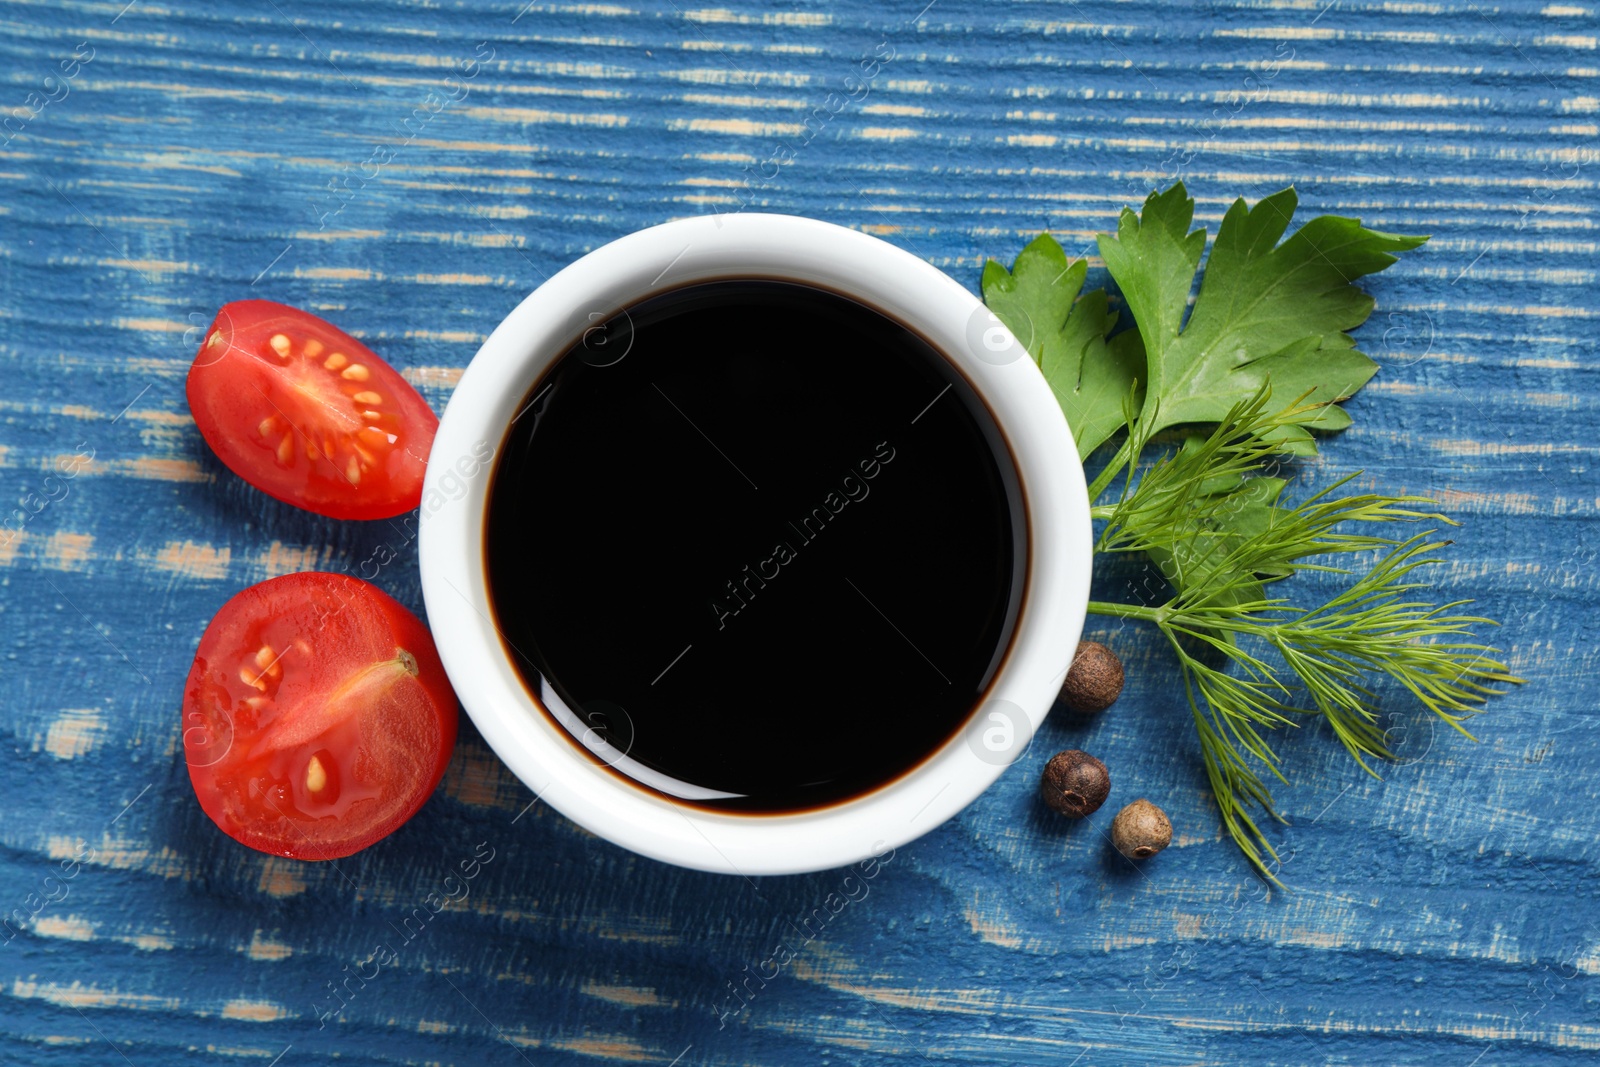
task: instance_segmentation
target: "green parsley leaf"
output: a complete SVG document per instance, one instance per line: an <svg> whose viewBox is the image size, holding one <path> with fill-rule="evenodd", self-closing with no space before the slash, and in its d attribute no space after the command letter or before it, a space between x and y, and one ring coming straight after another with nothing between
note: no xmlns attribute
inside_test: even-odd
<svg viewBox="0 0 1600 1067"><path fill-rule="evenodd" d="M1050 234L1041 234L1022 250L1010 271L994 260L988 260L981 279L984 298L990 309L1024 345L1043 372L1074 433L1082 459L1125 424L1124 404L1145 370L1139 333L1128 330L1108 340L1118 316L1109 310L1106 293L1098 288L1078 300L1088 267L1083 259L1069 262L1066 253Z"/></svg>
<svg viewBox="0 0 1600 1067"><path fill-rule="evenodd" d="M1124 208L1115 235L1100 235L1099 249L1139 328L1146 353L1148 394L1155 406L1143 414L1145 436L1174 425L1220 422L1231 408L1268 384L1280 400L1323 405L1321 413L1305 425L1324 430L1344 429L1350 418L1335 404L1354 394L1374 374L1377 364L1357 350L1347 333L1369 317L1375 301L1350 283L1395 263L1396 253L1419 247L1428 238L1388 234L1364 228L1358 220L1327 215L1313 219L1280 244L1297 207L1297 196L1291 187L1249 206L1236 199L1220 225L1193 308L1185 323L1186 305L1207 239L1204 228L1191 231L1195 203L1181 183L1147 197L1141 214ZM1306 426L1285 426L1281 432L1302 453L1316 451Z"/></svg>

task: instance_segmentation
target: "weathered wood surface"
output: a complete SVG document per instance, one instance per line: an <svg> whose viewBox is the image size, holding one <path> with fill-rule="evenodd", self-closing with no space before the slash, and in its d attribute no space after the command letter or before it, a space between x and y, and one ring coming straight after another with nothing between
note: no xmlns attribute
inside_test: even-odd
<svg viewBox="0 0 1600 1067"><path fill-rule="evenodd" d="M0 1062L46 1064L314 1063L1041 1064L1580 1064L1600 1057L1599 740L1596 733L1596 269L1597 19L1592 3L1111 3L665 4L322 2L10 2L0 6L0 103L12 117L0 158L0 476L7 512L27 494L56 494L0 553L1 911L27 913L0 953ZM441 794L395 837L335 868L266 859L221 837L194 804L179 750L180 684L205 620L234 590L266 576L312 567L357 571L385 543L399 554L377 582L420 608L414 548L390 525L327 522L269 501L220 468L193 429L181 388L198 330L221 302L254 294L314 308L370 341L441 407L481 337L547 273L606 240L668 218L754 204L855 225L915 251L974 287L985 255L1010 255L1043 226L1076 250L1153 185L1184 176L1213 224L1228 199L1297 183L1308 211L1338 211L1434 241L1370 284L1379 308L1359 339L1385 366L1310 473L1316 483L1360 467L1387 489L1435 493L1464 523L1438 587L1506 621L1498 639L1531 685L1493 706L1474 745L1396 705L1408 761L1372 781L1315 731L1284 744L1297 784L1284 792L1287 893L1266 891L1219 835L1170 661L1148 632L1117 631L1132 681L1118 708L1088 729L1053 719L1030 755L966 812L906 849L723 1026L729 991L839 887L840 873L749 882L670 869L601 843L536 803L467 726ZM1069 745L1104 756L1122 798L1155 797L1178 825L1176 846L1139 872L1107 852L1108 811L1074 829L1038 816L1031 794L1042 760ZM419 934L405 923L482 842L494 858ZM338 985L382 942L399 955L325 1023ZM860 60L885 41L895 57L859 88ZM794 157L768 180L750 178L783 145ZM855 92L825 123L813 110Z"/></svg>

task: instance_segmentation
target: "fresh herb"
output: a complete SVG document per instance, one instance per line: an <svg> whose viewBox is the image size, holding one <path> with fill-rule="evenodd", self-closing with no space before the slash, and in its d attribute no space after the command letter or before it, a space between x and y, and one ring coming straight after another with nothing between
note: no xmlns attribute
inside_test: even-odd
<svg viewBox="0 0 1600 1067"><path fill-rule="evenodd" d="M1023 250L1010 273L992 259L985 266L982 281L985 302L1026 346L1043 371L1075 435L1081 456L1085 458L1126 423L1122 407L1143 374L1145 357L1139 332L1129 330L1107 339L1117 320L1102 289L1078 297L1088 269L1084 260L1069 262L1063 249L1049 234L1042 234Z"/></svg>
<svg viewBox="0 0 1600 1067"><path fill-rule="evenodd" d="M1102 553L1141 553L1157 564L1170 589L1159 605L1091 601L1090 612L1154 623L1174 650L1222 824L1252 864L1271 880L1276 852L1251 813L1258 809L1278 819L1264 773L1287 783L1268 738L1272 731L1319 717L1369 774L1368 758L1391 759L1370 684L1386 676L1455 728L1501 685L1520 682L1472 633L1492 621L1459 612L1464 602L1432 604L1418 575L1447 545L1429 529L1406 537L1388 534L1394 523L1450 523L1427 498L1366 493L1340 495L1357 474L1291 505L1285 503L1295 457L1315 454L1314 431L1340 430L1351 422L1339 404L1360 389L1377 369L1347 333L1368 318L1374 301L1350 282L1381 270L1427 239L1371 231L1352 219L1322 215L1283 240L1298 202L1290 189L1250 206L1237 199L1222 220L1191 311L1185 314L1208 235L1191 229L1195 204L1181 183L1147 198L1141 212L1123 211L1116 234L1100 235L1100 252L1135 322L1120 333L1105 290L1079 295L1088 269L1045 234L1028 244L1009 271L991 260L983 273L984 300L1038 361L1072 428L1083 459L1121 432L1124 439L1089 489ZM1302 604L1275 593L1275 584L1307 569L1345 576L1344 588L1323 603ZM1124 484L1108 501L1099 502L1120 475Z"/></svg>

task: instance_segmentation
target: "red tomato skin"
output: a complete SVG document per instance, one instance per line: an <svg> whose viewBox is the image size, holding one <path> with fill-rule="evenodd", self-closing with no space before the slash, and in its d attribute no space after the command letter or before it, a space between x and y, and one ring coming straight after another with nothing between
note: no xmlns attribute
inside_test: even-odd
<svg viewBox="0 0 1600 1067"><path fill-rule="evenodd" d="M434 792L451 758L458 726L458 704L429 632L415 615L375 586L344 574L301 572L270 579L237 593L217 612L201 639L185 685L181 733L191 782L202 808L219 829L242 844L267 854L305 860L335 860L370 846L408 821ZM393 659L400 648L414 656L415 675L394 673L394 690L381 690L379 703L397 691L411 707L398 717L357 710L311 738L274 751L269 744L274 727L306 715L325 714L330 706L323 699L353 668ZM291 689L295 698L279 708L268 700L265 722L245 703L251 697L266 696L240 674L256 672L254 654L266 641L282 648L280 677L270 686L276 697ZM396 782L384 782L366 734L375 734L416 761ZM309 803L304 769L313 755L324 765L323 804ZM307 650L292 647L303 637Z"/></svg>
<svg viewBox="0 0 1600 1067"><path fill-rule="evenodd" d="M244 300L223 305L201 342L185 383L189 405L203 438L228 468L256 488L281 501L326 516L343 519L381 519L395 516L419 507L425 467L439 420L426 401L398 372L359 341L325 320L290 306L263 300ZM275 336L289 341L287 357L271 347ZM367 407L356 396L377 396L380 401ZM333 443L334 459L317 446ZM378 416L376 424L365 419L363 410ZM364 368L361 379L344 377L358 373L352 367Z"/></svg>

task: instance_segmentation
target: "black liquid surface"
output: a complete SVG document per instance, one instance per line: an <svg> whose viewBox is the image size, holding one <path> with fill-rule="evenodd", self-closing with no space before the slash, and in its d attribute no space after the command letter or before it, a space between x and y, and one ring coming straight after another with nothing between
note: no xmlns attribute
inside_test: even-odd
<svg viewBox="0 0 1600 1067"><path fill-rule="evenodd" d="M1015 473L990 415L957 372L918 336L877 311L827 291L785 282L738 280L695 285L655 297L593 329L531 389L496 461L484 547L495 619L531 693L604 762L654 788L713 808L773 812L819 807L870 791L919 764L966 723L1004 657L1021 600L1023 520Z"/></svg>

